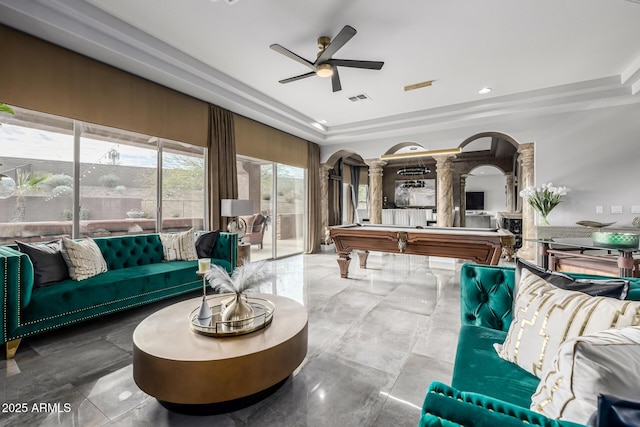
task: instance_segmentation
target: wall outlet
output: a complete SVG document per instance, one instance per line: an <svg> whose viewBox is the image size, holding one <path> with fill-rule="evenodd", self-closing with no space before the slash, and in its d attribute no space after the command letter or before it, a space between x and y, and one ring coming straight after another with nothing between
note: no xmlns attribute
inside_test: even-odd
<svg viewBox="0 0 640 427"><path fill-rule="evenodd" d="M618 205L612 205L611 208L611 213L614 214L621 214L623 213L623 209L622 206Z"/></svg>
<svg viewBox="0 0 640 427"><path fill-rule="evenodd" d="M598 214L603 214L603 206L601 205L597 205L595 208L595 213Z"/></svg>
<svg viewBox="0 0 640 427"><path fill-rule="evenodd" d="M640 213L640 206L634 205L635 206L631 206L631 213L637 214Z"/></svg>

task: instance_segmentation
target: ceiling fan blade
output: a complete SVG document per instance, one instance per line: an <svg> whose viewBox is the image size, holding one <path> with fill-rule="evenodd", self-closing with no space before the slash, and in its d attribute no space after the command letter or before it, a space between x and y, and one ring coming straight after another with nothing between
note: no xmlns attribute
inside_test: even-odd
<svg viewBox="0 0 640 427"><path fill-rule="evenodd" d="M311 72L289 78L281 80L278 82L283 84L292 82L306 78L316 75L316 73L314 72Z"/></svg>
<svg viewBox="0 0 640 427"><path fill-rule="evenodd" d="M326 62L334 66L339 66L356 68L376 70L380 70L383 66L385 62L377 61L348 60L336 59L331 59Z"/></svg>
<svg viewBox="0 0 640 427"><path fill-rule="evenodd" d="M356 34L356 30L352 27L348 25L346 25L331 42L326 49L317 59L313 64L316 65L325 62L331 58L334 53L335 53L342 47Z"/></svg>
<svg viewBox="0 0 640 427"><path fill-rule="evenodd" d="M332 77L331 75L332 86L333 92L337 92L342 90L341 84L339 76L338 69L334 67Z"/></svg>
<svg viewBox="0 0 640 427"><path fill-rule="evenodd" d="M278 44L273 44L269 47L273 50L284 55L291 59L295 60L295 61L300 63L315 71L317 67L312 63L294 53L289 50Z"/></svg>

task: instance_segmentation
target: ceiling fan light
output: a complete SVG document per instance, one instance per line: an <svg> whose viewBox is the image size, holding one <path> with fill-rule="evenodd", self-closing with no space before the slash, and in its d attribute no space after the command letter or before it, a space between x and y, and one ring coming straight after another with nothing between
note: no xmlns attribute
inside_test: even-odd
<svg viewBox="0 0 640 427"><path fill-rule="evenodd" d="M330 77L333 75L333 66L329 64L325 63L326 64L322 64L318 65L316 72L316 75L323 78Z"/></svg>

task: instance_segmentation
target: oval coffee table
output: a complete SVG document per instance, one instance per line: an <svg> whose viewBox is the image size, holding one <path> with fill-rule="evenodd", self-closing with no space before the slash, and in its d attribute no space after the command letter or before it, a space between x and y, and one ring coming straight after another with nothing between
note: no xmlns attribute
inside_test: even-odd
<svg viewBox="0 0 640 427"><path fill-rule="evenodd" d="M252 404L276 391L303 361L307 351L307 332L308 316L303 306L289 298L268 294L251 294L257 297L269 299L275 306L272 324L266 328L244 335L216 338L195 333L190 328L189 313L200 305L201 298L184 301L162 309L143 320L136 328L133 334L133 372L134 380L140 389L154 397L169 410L190 413L220 413L229 412ZM210 305L216 304L217 300L228 299L230 294L208 297Z"/></svg>

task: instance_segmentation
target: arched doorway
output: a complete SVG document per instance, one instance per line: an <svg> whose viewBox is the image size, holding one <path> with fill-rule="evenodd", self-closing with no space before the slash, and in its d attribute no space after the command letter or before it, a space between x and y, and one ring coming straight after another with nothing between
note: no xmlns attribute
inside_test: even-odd
<svg viewBox="0 0 640 427"><path fill-rule="evenodd" d="M504 191L505 203L505 209L496 213L496 226L508 229L516 235L516 245L520 256L530 259L534 256L533 243L525 241L536 236L533 221L533 213L528 205L524 206L521 198L518 194L521 189L533 184L533 143L520 144L512 137L506 134L498 132L482 132L474 135L464 140L459 147L463 150L458 157L461 186L459 195L460 212L467 212L465 207L467 182L470 178L473 182L480 166L491 166L502 171L504 175L504 182L495 183L491 191L497 194Z"/></svg>
<svg viewBox="0 0 640 427"><path fill-rule="evenodd" d="M491 165L480 165L471 170L467 175L465 181L465 192L464 207L465 216L463 222L464 226L478 228L497 228L497 213L507 211L506 182L505 172L499 167Z"/></svg>
<svg viewBox="0 0 640 427"><path fill-rule="evenodd" d="M328 244L328 227L338 225L364 221L368 219L368 168L361 156L352 151L346 150L340 150L329 157L326 163L321 166L320 171L321 175L322 227L324 235L323 242Z"/></svg>

